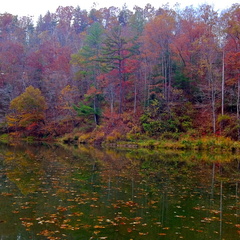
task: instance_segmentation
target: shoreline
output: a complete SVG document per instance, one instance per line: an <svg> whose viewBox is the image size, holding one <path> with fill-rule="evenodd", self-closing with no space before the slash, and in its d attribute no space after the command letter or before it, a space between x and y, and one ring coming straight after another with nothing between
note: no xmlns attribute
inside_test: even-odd
<svg viewBox="0 0 240 240"><path fill-rule="evenodd" d="M53 143L58 143L66 145L78 146L82 145L97 146L115 148L138 149L142 148L156 150L164 149L181 150L194 150L219 151L236 152L240 151L240 142L232 140L232 139L220 136L212 136L196 137L196 138L189 136L180 137L178 140L174 139L148 138L143 135L143 139L134 139L134 135L131 140L121 140L109 141L105 140L99 141L93 141L90 139L85 139L82 142L81 138L65 136L58 138L52 139L54 138L49 139L29 137L23 138L17 138L8 134L0 135L0 143L11 144L20 141L28 143L38 142Z"/></svg>

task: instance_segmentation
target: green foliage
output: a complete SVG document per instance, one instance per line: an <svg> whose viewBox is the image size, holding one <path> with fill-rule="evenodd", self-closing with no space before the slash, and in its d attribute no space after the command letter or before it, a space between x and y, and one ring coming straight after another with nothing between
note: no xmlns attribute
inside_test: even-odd
<svg viewBox="0 0 240 240"><path fill-rule="evenodd" d="M104 31L102 26L97 22L92 24L90 28L88 30L87 35L84 42L84 46L80 49L78 53L72 55L72 64L77 65L81 68L80 69L77 73L78 76L92 78L91 80L94 80L96 73L96 71L100 69L99 62L99 57L101 46L103 39L103 33Z"/></svg>
<svg viewBox="0 0 240 240"><path fill-rule="evenodd" d="M0 135L0 142L3 143L8 143L9 141L9 135L7 134L4 134Z"/></svg>
<svg viewBox="0 0 240 240"><path fill-rule="evenodd" d="M176 141L179 140L180 134L177 132L166 132L161 135L161 139L166 140L172 140Z"/></svg>
<svg viewBox="0 0 240 240"><path fill-rule="evenodd" d="M77 107L77 105L73 105L73 109L77 112L78 116L80 116L88 119L90 116L93 121L94 118L98 118L100 117L101 113L100 108L96 107L94 110L94 106L91 106L91 104L85 104L81 102L79 102ZM95 117L93 118L91 117Z"/></svg>
<svg viewBox="0 0 240 240"><path fill-rule="evenodd" d="M88 116L92 115L96 113L93 108L80 102L78 105L79 106L73 105L74 110L76 110L79 116Z"/></svg>
<svg viewBox="0 0 240 240"><path fill-rule="evenodd" d="M184 94L188 96L188 98L192 98L196 90L197 92L197 90L196 86L193 85L193 81L188 78L184 73L183 69L179 67L178 66L175 70L173 85L174 88L181 89L183 90Z"/></svg>
<svg viewBox="0 0 240 240"><path fill-rule="evenodd" d="M153 136L157 133L160 133L161 131L161 123L158 121L149 121L147 122L143 122L142 125L144 130L148 135Z"/></svg>
<svg viewBox="0 0 240 240"><path fill-rule="evenodd" d="M154 99L148 109L140 118L143 129L149 136L153 136L165 134L167 132L175 133L182 132L187 132L193 127L193 123L192 123L194 111L190 103L186 103L181 105L182 106L173 107L169 109L163 105L157 104L160 101Z"/></svg>

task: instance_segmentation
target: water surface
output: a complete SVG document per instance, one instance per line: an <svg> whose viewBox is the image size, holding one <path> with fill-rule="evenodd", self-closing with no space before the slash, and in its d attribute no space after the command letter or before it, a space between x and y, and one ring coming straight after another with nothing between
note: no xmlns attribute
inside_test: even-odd
<svg viewBox="0 0 240 240"><path fill-rule="evenodd" d="M133 239L179 239L194 240L218 239L233 240L240 239L240 203L239 199L240 165L240 156L236 154L165 151L129 150L106 150L89 147L67 147L36 145L0 145L0 235L2 240L25 239L71 239L75 240L102 239L126 240Z"/></svg>

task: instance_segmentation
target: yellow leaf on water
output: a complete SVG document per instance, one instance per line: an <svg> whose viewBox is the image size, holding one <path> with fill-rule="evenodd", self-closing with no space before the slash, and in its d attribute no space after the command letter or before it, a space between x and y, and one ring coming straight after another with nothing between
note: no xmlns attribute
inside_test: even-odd
<svg viewBox="0 0 240 240"><path fill-rule="evenodd" d="M95 225L94 228L96 229L100 229L105 228L105 226L97 225Z"/></svg>

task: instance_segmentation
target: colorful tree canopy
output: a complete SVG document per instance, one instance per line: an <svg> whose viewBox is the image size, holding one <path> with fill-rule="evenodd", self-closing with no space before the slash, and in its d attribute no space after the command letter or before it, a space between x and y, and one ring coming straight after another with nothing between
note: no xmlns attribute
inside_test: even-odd
<svg viewBox="0 0 240 240"><path fill-rule="evenodd" d="M45 116L45 111L47 108L46 101L44 97L42 95L40 90L31 86L29 86L25 91L24 93L12 100L10 104L10 109L13 111L7 117L8 122L9 126L13 126L17 128L24 128L28 129L40 124L44 122Z"/></svg>

